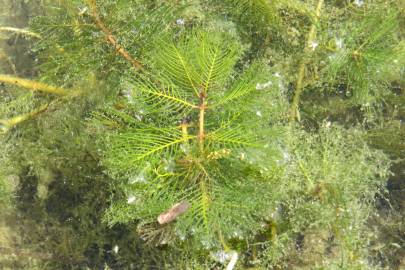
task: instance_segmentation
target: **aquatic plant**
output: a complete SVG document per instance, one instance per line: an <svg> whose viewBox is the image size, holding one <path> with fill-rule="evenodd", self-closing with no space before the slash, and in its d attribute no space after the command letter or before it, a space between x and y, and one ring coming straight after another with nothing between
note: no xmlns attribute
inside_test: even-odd
<svg viewBox="0 0 405 270"><path fill-rule="evenodd" d="M55 2L39 1L46 6L45 16L34 17L29 30L4 25L2 35L32 39L31 53L38 64L38 74L28 79L11 73L10 58L5 57L5 74L0 74L1 100L0 116L2 146L0 180L18 176L21 181L17 190L16 206L28 222L41 219L41 224L27 242L34 242L51 230L44 248L52 254L48 259L48 267L102 267L141 268L153 266L170 269L232 267L286 268L369 269L378 268L380 262L371 259L369 248L376 239L376 232L367 227L367 221L372 219L377 198L384 194L390 161L376 146L395 156L395 146L380 143L388 125L395 134L397 108L390 114L384 102L399 104L402 98L390 84L403 86L404 48L400 26L403 15L395 1L309 1L213 1L76 0ZM143 255L137 262L136 251ZM381 124L390 117L390 124Z"/></svg>

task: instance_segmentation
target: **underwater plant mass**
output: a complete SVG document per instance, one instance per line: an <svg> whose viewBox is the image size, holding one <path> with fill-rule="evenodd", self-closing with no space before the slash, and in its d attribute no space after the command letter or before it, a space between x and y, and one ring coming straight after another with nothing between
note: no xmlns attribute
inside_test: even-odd
<svg viewBox="0 0 405 270"><path fill-rule="evenodd" d="M0 0L0 208L0 269L354 269L402 269L405 265L404 211L405 105L405 5L399 0L354 1L350 0L275 0L57 0Z"/></svg>

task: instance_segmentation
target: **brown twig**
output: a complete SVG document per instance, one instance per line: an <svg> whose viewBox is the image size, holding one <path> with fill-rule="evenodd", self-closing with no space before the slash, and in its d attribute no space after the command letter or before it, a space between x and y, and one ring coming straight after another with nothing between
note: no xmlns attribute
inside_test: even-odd
<svg viewBox="0 0 405 270"><path fill-rule="evenodd" d="M96 24L104 34L108 43L109 43L115 48L116 52L129 62L130 62L133 67L137 71L141 70L144 66L137 60L119 44L117 40L113 35L110 29L108 29L101 19L97 9L96 0L87 0L88 4L90 8L91 14Z"/></svg>
<svg viewBox="0 0 405 270"><path fill-rule="evenodd" d="M173 221L179 216L183 214L189 209L191 205L187 201L183 201L179 203L177 203L165 212L159 215L158 219L157 219L159 224L164 225L162 224L167 224Z"/></svg>

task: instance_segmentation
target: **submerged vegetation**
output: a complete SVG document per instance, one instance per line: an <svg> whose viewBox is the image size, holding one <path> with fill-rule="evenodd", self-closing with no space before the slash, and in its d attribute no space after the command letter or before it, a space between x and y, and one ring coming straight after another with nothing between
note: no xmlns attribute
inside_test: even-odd
<svg viewBox="0 0 405 270"><path fill-rule="evenodd" d="M405 6L398 0L354 1L245 0L235 1L200 0L186 1L144 0L46 0L16 1L0 0L2 6L0 22L0 205L2 209L0 228L0 266L5 269L399 269L404 266L404 169Z"/></svg>

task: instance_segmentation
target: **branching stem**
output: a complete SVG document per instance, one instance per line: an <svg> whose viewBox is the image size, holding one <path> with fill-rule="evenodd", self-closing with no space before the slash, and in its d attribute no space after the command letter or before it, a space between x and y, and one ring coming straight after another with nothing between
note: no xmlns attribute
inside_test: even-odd
<svg viewBox="0 0 405 270"><path fill-rule="evenodd" d="M307 38L306 46L304 50L305 54L301 63L299 67L298 76L296 84L296 90L290 110L290 122L297 120L298 116L299 103L300 99L304 86L304 81L306 65L307 65L309 60L308 54L310 54L312 49L312 45L314 41L316 34L316 28L319 21L324 0L318 0L313 24L312 24L309 32Z"/></svg>
<svg viewBox="0 0 405 270"><path fill-rule="evenodd" d="M96 24L104 34L106 36L107 42L111 44L115 49L118 54L119 54L130 63L134 67L135 71L140 71L143 67L143 65L137 60L128 52L121 46L113 35L110 29L108 29L101 19L97 9L96 0L87 0L89 6L91 11L92 17L93 17Z"/></svg>

